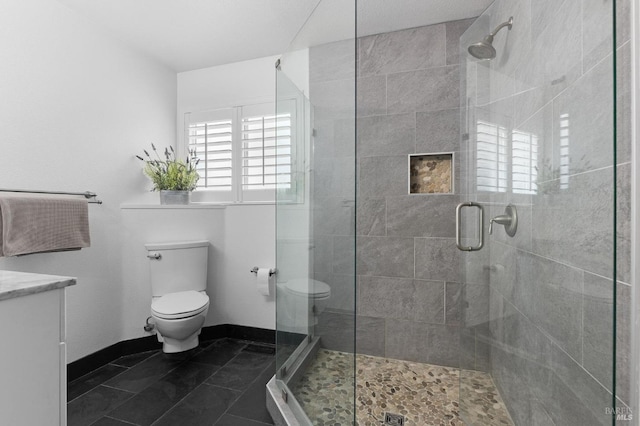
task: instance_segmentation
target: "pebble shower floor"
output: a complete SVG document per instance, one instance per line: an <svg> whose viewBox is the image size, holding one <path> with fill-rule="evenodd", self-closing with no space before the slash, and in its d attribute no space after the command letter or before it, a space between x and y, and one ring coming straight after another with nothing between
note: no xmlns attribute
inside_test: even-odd
<svg viewBox="0 0 640 426"><path fill-rule="evenodd" d="M486 373L419 363L362 355L356 355L356 418L358 426L381 426L386 412L400 414L405 417L405 426L441 425L464 425L465 421L474 425L514 425L490 376ZM351 424L353 417L352 405L353 397L353 354L321 349L305 374L294 387L293 392L314 425ZM465 402L463 406L459 404L461 391ZM460 374L464 379L460 383Z"/></svg>

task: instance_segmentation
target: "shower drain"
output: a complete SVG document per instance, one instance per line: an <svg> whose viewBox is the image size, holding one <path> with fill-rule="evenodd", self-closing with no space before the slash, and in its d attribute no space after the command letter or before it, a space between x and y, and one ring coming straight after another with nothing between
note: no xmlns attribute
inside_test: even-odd
<svg viewBox="0 0 640 426"><path fill-rule="evenodd" d="M403 415L391 413L386 412L384 418L384 426L404 426L405 424L405 418Z"/></svg>

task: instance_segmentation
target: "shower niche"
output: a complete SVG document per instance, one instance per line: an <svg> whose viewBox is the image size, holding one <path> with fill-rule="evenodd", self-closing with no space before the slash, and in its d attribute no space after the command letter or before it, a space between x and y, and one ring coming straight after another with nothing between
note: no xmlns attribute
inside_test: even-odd
<svg viewBox="0 0 640 426"><path fill-rule="evenodd" d="M450 194L454 193L454 185L453 183L454 153L427 153L425 154L412 154L408 156L409 178L409 194Z"/></svg>

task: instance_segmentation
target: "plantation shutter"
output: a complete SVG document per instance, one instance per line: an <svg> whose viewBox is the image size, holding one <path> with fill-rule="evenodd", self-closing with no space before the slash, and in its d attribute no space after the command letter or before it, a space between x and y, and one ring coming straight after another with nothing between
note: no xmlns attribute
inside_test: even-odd
<svg viewBox="0 0 640 426"><path fill-rule="evenodd" d="M527 132L516 130L512 131L512 147L511 151L512 161L512 193L536 194L537 190L537 174L538 152L538 140L537 135Z"/></svg>
<svg viewBox="0 0 640 426"><path fill-rule="evenodd" d="M197 168L200 178L196 188L209 190L221 193L214 198L222 200L231 200L233 185L233 109L228 109L187 114L185 126L187 131L189 151L194 151L199 161Z"/></svg>
<svg viewBox="0 0 640 426"><path fill-rule="evenodd" d="M242 108L240 131L242 142L242 153L241 178L242 198L246 201L255 201L265 199L272 199L276 189L289 190L292 185L292 172L294 160L294 150L292 142L292 113L288 111L279 113L276 117L274 103L246 106Z"/></svg>
<svg viewBox="0 0 640 426"><path fill-rule="evenodd" d="M297 119L299 104L295 98L278 102L279 110L276 116L275 103L256 104L211 111L185 113L185 147L196 155L199 161L197 168L200 178L192 198L196 201L209 202L273 202L278 190L280 200L287 200L294 203L301 202L303 194L299 188L303 188L304 170L296 170L304 167L304 148L296 149L296 135L305 133L299 128L302 124Z"/></svg>
<svg viewBox="0 0 640 426"><path fill-rule="evenodd" d="M477 157L476 172L477 190L489 192L506 192L508 185L508 148L509 136L508 131L505 127L492 123L481 120L477 122L476 145L476 153Z"/></svg>

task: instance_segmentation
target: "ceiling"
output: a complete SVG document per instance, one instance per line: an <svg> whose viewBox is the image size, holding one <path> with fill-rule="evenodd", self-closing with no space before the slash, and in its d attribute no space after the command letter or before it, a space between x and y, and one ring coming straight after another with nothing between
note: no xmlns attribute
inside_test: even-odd
<svg viewBox="0 0 640 426"><path fill-rule="evenodd" d="M294 39L300 44L311 45L353 37L354 15L352 3L341 0L94 0L58 0L91 22L102 27L133 48L163 63L177 72L192 70L283 53ZM358 35L366 35L478 16L494 0L359 0L358 5ZM303 24L313 11L307 25ZM296 37L303 25L304 30Z"/></svg>

